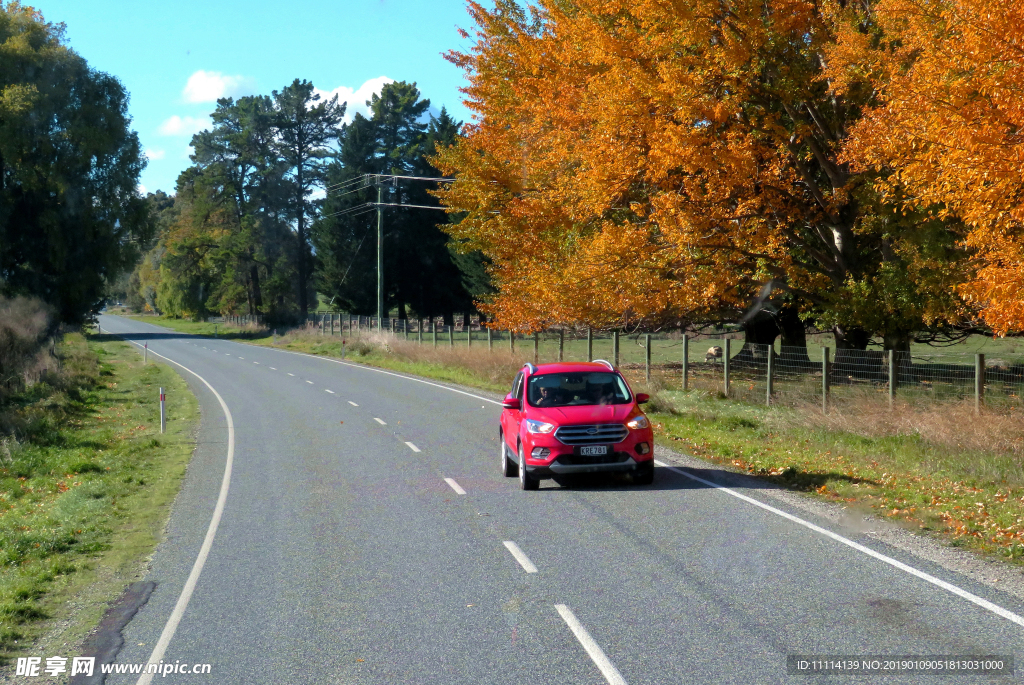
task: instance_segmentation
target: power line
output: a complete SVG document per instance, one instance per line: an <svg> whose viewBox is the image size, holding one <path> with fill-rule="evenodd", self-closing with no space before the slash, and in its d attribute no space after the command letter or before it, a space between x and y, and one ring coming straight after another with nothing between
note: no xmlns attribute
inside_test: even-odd
<svg viewBox="0 0 1024 685"><path fill-rule="evenodd" d="M444 207L434 206L414 205L410 204L388 203L368 203L380 206L391 207L399 207L416 208L437 210L446 211Z"/></svg>
<svg viewBox="0 0 1024 685"><path fill-rule="evenodd" d="M339 190L357 183L365 183L367 188L374 180L378 185L382 179L403 180L430 181L439 183L454 182L456 178L440 177L429 177L386 174L362 174L364 175L325 187L325 191L329 193L334 190Z"/></svg>

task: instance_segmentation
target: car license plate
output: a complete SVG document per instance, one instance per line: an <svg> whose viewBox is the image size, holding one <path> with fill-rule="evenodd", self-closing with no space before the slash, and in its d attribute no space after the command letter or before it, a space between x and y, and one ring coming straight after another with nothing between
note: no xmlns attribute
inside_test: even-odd
<svg viewBox="0 0 1024 685"><path fill-rule="evenodd" d="M609 454L609 447L606 445L602 445L598 446L582 446L578 447L580 456L604 456Z"/></svg>

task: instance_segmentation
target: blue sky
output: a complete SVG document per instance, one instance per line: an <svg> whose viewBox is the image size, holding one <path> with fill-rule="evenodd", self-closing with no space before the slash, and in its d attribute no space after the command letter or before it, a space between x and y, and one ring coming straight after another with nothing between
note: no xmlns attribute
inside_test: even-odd
<svg viewBox="0 0 1024 685"><path fill-rule="evenodd" d="M415 81L436 110L443 104L458 120L469 120L469 112L461 103L464 74L441 57L447 49L467 49L471 42L458 36L457 27L472 28L463 0L308 0L277 2L254 0L243 2L182 0L172 3L137 0L28 0L48 21L66 23L68 43L94 67L118 77L131 95L130 114L150 161L140 181L145 190L173 192L177 176L188 164L190 136L205 125L218 97L277 91L297 78L311 80L318 90L340 93L340 100L349 100L349 115L387 80Z"/></svg>

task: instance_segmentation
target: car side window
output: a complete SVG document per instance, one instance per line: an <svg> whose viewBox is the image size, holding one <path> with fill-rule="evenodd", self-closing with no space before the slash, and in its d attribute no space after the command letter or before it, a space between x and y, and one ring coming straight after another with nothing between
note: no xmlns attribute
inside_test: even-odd
<svg viewBox="0 0 1024 685"><path fill-rule="evenodd" d="M520 401L522 403L524 395L524 386L525 388L524 378L520 374L520 379L517 390L516 396Z"/></svg>
<svg viewBox="0 0 1024 685"><path fill-rule="evenodd" d="M516 376L513 382L512 387L509 394L514 397L518 397L521 385L522 376L524 375L520 371Z"/></svg>

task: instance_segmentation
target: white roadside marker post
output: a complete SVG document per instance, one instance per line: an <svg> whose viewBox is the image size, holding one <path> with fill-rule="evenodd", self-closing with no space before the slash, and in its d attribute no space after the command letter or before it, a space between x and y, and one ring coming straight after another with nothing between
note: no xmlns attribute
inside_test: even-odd
<svg viewBox="0 0 1024 685"><path fill-rule="evenodd" d="M164 389L162 386L159 390L160 412L160 432L161 434L165 433L166 422L165 399L165 394Z"/></svg>
<svg viewBox="0 0 1024 685"><path fill-rule="evenodd" d="M148 363L148 341L144 346L144 363Z"/></svg>

